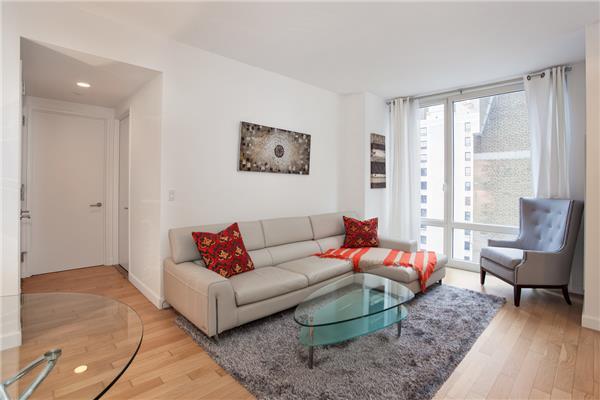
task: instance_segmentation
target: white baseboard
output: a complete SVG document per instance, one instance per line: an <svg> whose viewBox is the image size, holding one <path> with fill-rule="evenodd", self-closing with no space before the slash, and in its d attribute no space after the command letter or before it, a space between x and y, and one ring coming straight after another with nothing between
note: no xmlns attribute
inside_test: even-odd
<svg viewBox="0 0 600 400"><path fill-rule="evenodd" d="M128 275L129 281L156 307L160 309L164 308L163 304L165 303L164 299L158 295L140 280L130 273Z"/></svg>
<svg viewBox="0 0 600 400"><path fill-rule="evenodd" d="M15 347L20 346L22 341L21 331L15 331L13 332L7 333L0 336L0 351L1 351Z"/></svg>
<svg viewBox="0 0 600 400"><path fill-rule="evenodd" d="M593 330L600 331L600 318L598 317L591 316L587 315L583 314L585 315L582 315L582 326Z"/></svg>

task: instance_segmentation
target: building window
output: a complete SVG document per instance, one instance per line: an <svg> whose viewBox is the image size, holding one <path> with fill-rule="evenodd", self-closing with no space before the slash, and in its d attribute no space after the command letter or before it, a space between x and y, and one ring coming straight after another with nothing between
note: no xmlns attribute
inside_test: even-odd
<svg viewBox="0 0 600 400"><path fill-rule="evenodd" d="M420 238L420 242L422 245L426 245L427 243L427 236L423 235L421 235Z"/></svg>
<svg viewBox="0 0 600 400"><path fill-rule="evenodd" d="M420 225L420 229L422 232L426 232L427 228L427 226L422 224Z"/></svg>
<svg viewBox="0 0 600 400"><path fill-rule="evenodd" d="M471 123L469 122L465 122L464 125L464 129L465 133L470 133L471 131Z"/></svg>
<svg viewBox="0 0 600 400"><path fill-rule="evenodd" d="M471 234L471 230L469 229L465 229L464 231L464 235L466 236L470 236Z"/></svg>
<svg viewBox="0 0 600 400"><path fill-rule="evenodd" d="M472 155L472 153L470 152L465 152L465 161L471 161Z"/></svg>
<svg viewBox="0 0 600 400"><path fill-rule="evenodd" d="M466 177L470 177L471 175L471 167L465 167L465 175Z"/></svg>
<svg viewBox="0 0 600 400"><path fill-rule="evenodd" d="M466 255L462 258L466 261L470 261L471 259L472 258L468 255Z"/></svg>
<svg viewBox="0 0 600 400"><path fill-rule="evenodd" d="M427 190L427 182L425 181L421 181L420 184L421 190Z"/></svg>
<svg viewBox="0 0 600 400"><path fill-rule="evenodd" d="M471 191L471 183L470 181L466 181L465 184L465 191Z"/></svg>
<svg viewBox="0 0 600 400"><path fill-rule="evenodd" d="M465 222L470 222L471 218L471 212L469 211L465 211L464 215L465 219Z"/></svg>
<svg viewBox="0 0 600 400"><path fill-rule="evenodd" d="M471 206L471 197L467 197L469 196L465 197L465 206Z"/></svg>
<svg viewBox="0 0 600 400"><path fill-rule="evenodd" d="M423 163L426 163L427 161L427 154L425 153L421 153L420 157L420 161Z"/></svg>
<svg viewBox="0 0 600 400"><path fill-rule="evenodd" d="M466 136L465 139L465 147L471 147L471 138L470 136Z"/></svg>
<svg viewBox="0 0 600 400"><path fill-rule="evenodd" d="M423 150L426 150L427 148L427 140L421 140L420 148Z"/></svg>
<svg viewBox="0 0 600 400"><path fill-rule="evenodd" d="M420 136L427 136L427 127L421 127L420 130Z"/></svg>
<svg viewBox="0 0 600 400"><path fill-rule="evenodd" d="M422 218L426 218L427 216L427 209L421 209L421 216Z"/></svg>
<svg viewBox="0 0 600 400"><path fill-rule="evenodd" d="M466 251L470 251L471 247L471 245L470 241L465 241L464 244L464 250Z"/></svg>
<svg viewBox="0 0 600 400"><path fill-rule="evenodd" d="M427 168L421 168L421 177L426 177L427 175Z"/></svg>
<svg viewBox="0 0 600 400"><path fill-rule="evenodd" d="M421 195L421 204L426 204L427 202L427 195Z"/></svg>

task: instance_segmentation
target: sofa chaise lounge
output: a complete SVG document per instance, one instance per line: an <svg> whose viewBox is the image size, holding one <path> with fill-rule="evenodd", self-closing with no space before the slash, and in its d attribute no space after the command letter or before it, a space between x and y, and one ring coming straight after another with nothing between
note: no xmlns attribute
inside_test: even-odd
<svg viewBox="0 0 600 400"><path fill-rule="evenodd" d="M356 216L350 211L310 216L272 219L238 223L246 247L255 265L254 270L226 278L206 268L202 261L191 233L196 231L219 232L230 224L221 224L178 228L169 230L171 258L166 259L164 265L164 286L166 301L208 336L215 336L222 332L249 322L295 306L315 290L345 276L353 274L352 262L347 260L319 258L314 254L341 247L344 242L343 216ZM421 291L417 274L412 268L380 266L367 271L402 283L416 293ZM380 238L380 247L408 251L417 251L417 241L402 241ZM427 286L440 281L445 275L446 257L439 255L436 267L427 282Z"/></svg>

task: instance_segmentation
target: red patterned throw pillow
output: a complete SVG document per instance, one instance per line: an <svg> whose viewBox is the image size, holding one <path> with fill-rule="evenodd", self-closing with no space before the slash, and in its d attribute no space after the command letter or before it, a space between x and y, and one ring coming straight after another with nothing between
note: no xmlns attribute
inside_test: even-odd
<svg viewBox="0 0 600 400"><path fill-rule="evenodd" d="M347 248L370 247L379 247L378 230L378 218L375 218L363 221L348 217L343 216L346 234L343 247Z"/></svg>
<svg viewBox="0 0 600 400"><path fill-rule="evenodd" d="M217 233L199 232L193 232L192 235L197 245L199 251L208 269L218 273L222 276L228 278L237 274L249 271L254 269L254 264L246 249L237 223L234 223L222 231Z"/></svg>

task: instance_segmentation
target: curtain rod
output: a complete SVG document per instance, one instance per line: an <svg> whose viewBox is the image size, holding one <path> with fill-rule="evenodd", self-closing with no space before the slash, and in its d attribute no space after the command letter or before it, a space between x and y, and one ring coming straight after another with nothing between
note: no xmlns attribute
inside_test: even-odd
<svg viewBox="0 0 600 400"><path fill-rule="evenodd" d="M527 80L531 80L531 78L539 76L539 77L544 78L545 76L545 71L548 69L553 68L555 67L549 67L541 71L540 71L533 73L527 75ZM572 69L572 67L568 65L566 65L565 68L565 72L570 72Z"/></svg>
<svg viewBox="0 0 600 400"><path fill-rule="evenodd" d="M485 88L490 88L507 85L514 84L522 82L522 77L517 77L515 78L509 79L497 82L490 83L464 87L464 88L449 90L446 91L428 94L422 94L410 96L402 96L391 99L386 101L386 105L390 105L394 100L401 98L406 98L419 100L427 98L440 97L445 95L456 94L463 94L463 92L467 92ZM531 77L539 76L541 77L545 76L545 70L533 73L527 75L529 81ZM567 65L565 69L567 72L572 70L571 66ZM552 66L547 68L553 68Z"/></svg>

